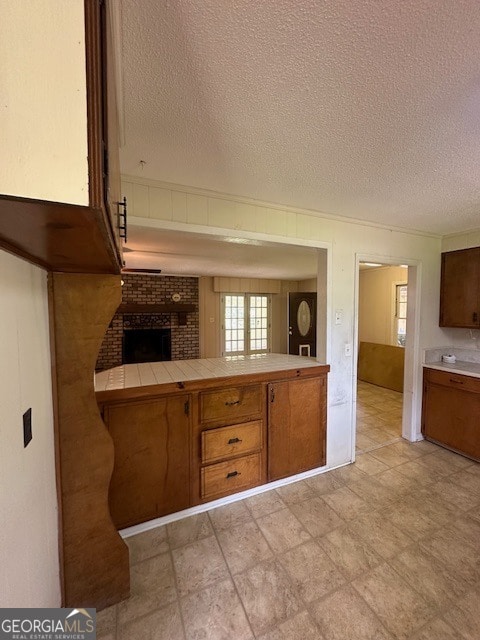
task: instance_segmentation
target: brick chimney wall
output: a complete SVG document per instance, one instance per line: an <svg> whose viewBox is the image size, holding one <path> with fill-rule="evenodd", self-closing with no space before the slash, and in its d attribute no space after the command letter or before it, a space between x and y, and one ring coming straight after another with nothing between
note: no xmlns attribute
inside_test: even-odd
<svg viewBox="0 0 480 640"><path fill-rule="evenodd" d="M129 321L134 321L136 327L141 326L148 328L171 328L171 338L172 360L179 360L195 358L199 358L199 324L198 301L198 279L193 277L168 276L141 274L124 274L122 278L124 282L122 289L122 303L153 304L172 304L171 295L178 292L181 296L180 304L196 304L197 311L187 314L187 325L179 326L177 313L157 314L136 314L132 316L116 313L107 331L102 344L96 366L97 371L108 369L122 364L122 347L124 326L128 327Z"/></svg>

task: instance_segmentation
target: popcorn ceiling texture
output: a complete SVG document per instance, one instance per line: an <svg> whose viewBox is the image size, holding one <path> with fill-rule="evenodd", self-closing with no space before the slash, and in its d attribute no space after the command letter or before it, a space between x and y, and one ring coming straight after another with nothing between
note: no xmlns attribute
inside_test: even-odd
<svg viewBox="0 0 480 640"><path fill-rule="evenodd" d="M479 227L480 157L480 89L478 67L480 16L478 0L267 0L204 0L195 3L190 0L122 0L122 36L125 143L120 155L123 174L189 185L295 207L442 234Z"/></svg>
<svg viewBox="0 0 480 640"><path fill-rule="evenodd" d="M171 328L171 338L172 360L199 358L199 324L198 301L198 279L191 277L159 276L147 275L125 275L121 278L125 281L122 290L122 303L153 304L171 304L171 297L173 293L180 293L182 304L193 304L197 305L197 311L187 314L187 326L179 326L177 313L157 314L152 316L148 314L124 314L116 313L107 331L100 350L96 366L96 372L122 365L122 345L124 328L134 324L135 328L143 326L145 328Z"/></svg>

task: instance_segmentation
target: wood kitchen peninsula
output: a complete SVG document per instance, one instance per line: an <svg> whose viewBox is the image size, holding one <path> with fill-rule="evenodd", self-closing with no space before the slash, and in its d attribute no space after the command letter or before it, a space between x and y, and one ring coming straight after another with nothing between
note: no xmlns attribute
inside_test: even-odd
<svg viewBox="0 0 480 640"><path fill-rule="evenodd" d="M104 420L114 443L115 461L109 496L110 511L115 525L120 529L270 482L326 465L326 414L328 365L322 365L312 358L279 354L256 355L124 365L96 374L96 397Z"/></svg>

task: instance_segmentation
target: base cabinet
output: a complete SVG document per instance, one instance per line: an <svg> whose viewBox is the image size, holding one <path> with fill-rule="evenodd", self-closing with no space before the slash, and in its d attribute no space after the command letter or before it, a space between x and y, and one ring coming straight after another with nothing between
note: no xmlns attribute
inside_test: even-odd
<svg viewBox="0 0 480 640"><path fill-rule="evenodd" d="M129 390L125 390L122 397L98 402L114 444L115 460L109 495L109 502L112 519L119 529L127 527L223 497L324 465L326 445L326 396L328 367L320 365L314 369L286 371L275 374L263 374L264 378L241 376L219 382L214 379L183 385L184 389L163 394L160 385L149 396L143 393L142 398L128 397Z"/></svg>
<svg viewBox="0 0 480 640"><path fill-rule="evenodd" d="M225 388L201 391L198 395L198 419L193 426L192 477L192 496L194 504L206 502L266 483L265 385L259 382L255 384L231 386Z"/></svg>
<svg viewBox="0 0 480 640"><path fill-rule="evenodd" d="M272 481L325 465L326 431L326 396L325 392L326 378L314 378L306 380L296 380L272 383L268 385L268 480Z"/></svg>
<svg viewBox="0 0 480 640"><path fill-rule="evenodd" d="M189 471L189 446L190 440L189 413L190 399L188 395L179 395L152 400L111 405L106 408L104 418L114 443L115 459L109 495L111 515L116 527L123 528L186 508L190 505Z"/></svg>
<svg viewBox="0 0 480 640"><path fill-rule="evenodd" d="M424 369L424 378L423 408L422 417L422 432L426 439L432 440L467 456L480 461L480 379L431 369Z"/></svg>

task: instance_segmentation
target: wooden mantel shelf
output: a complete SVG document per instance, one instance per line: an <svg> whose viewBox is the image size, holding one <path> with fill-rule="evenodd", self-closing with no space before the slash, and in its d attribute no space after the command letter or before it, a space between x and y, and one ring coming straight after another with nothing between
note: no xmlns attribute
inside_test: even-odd
<svg viewBox="0 0 480 640"><path fill-rule="evenodd" d="M183 314L196 311L196 306L192 304L178 304L174 303L168 304L148 304L126 303L120 305L117 311L118 313L145 314L177 313Z"/></svg>
<svg viewBox="0 0 480 640"><path fill-rule="evenodd" d="M197 310L196 305L192 304L169 303L157 304L148 304L124 303L119 306L117 313L124 314L162 314L177 313L179 326L185 326L187 323L187 314Z"/></svg>

